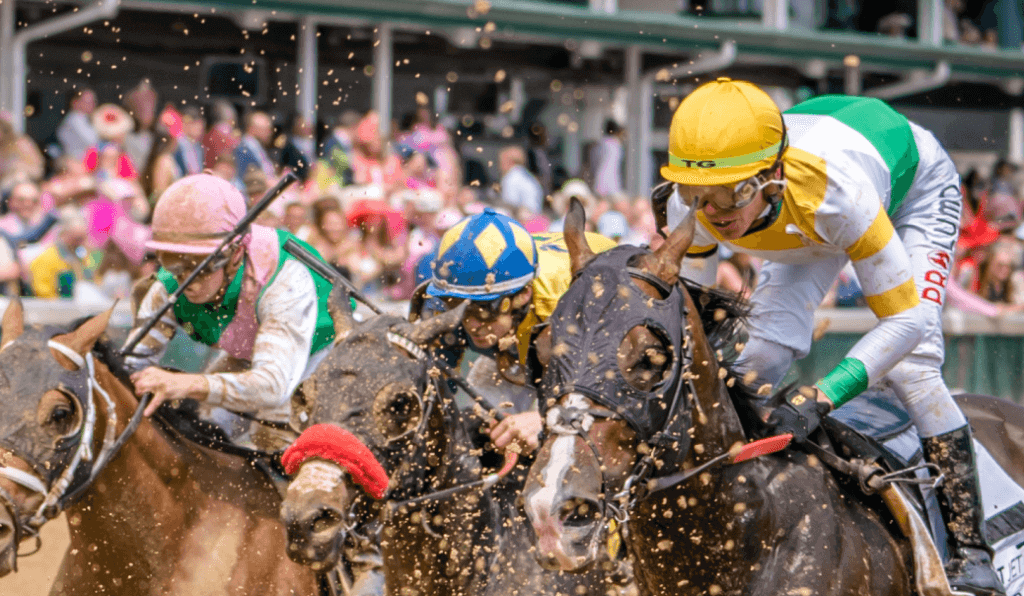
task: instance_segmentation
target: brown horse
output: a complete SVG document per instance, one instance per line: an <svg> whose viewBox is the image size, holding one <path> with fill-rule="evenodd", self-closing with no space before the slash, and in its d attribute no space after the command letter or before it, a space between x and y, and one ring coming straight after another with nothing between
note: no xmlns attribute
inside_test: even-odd
<svg viewBox="0 0 1024 596"><path fill-rule="evenodd" d="M92 464L109 453L111 439L122 432L138 404L119 358L103 335L110 312L92 317L72 330L24 329L20 302L14 301L2 319L0 358L0 523L0 576L15 571L18 543L65 509L70 527L70 546L50 593L57 595L242 594L315 595L317 579L309 569L291 562L285 554L285 531L278 517L280 496L265 476L242 458L198 447L161 423L159 416L145 420L103 470L90 479Z"/></svg>
<svg viewBox="0 0 1024 596"><path fill-rule="evenodd" d="M566 219L565 232L576 280L553 314L547 341L553 344L541 383L541 399L550 406L546 415L548 436L529 474L523 500L545 565L575 571L592 563L604 545L614 543L617 532L608 530L611 519L625 539L641 592L649 595L716 594L863 594L901 596L911 593L908 549L897 541L874 510L843 493L830 472L815 457L793 450L732 465L711 463L748 442L740 418L757 416L729 397L739 393L705 332L705 326L723 322L729 313L697 306L678 278L680 261L693 237L693 217L681 223L656 253L623 247L595 256L585 241L583 208L574 202ZM690 470L707 463L708 467L687 479L651 494L649 480L677 470Z"/></svg>
<svg viewBox="0 0 1024 596"><path fill-rule="evenodd" d="M457 409L448 387L420 346L460 326L463 307L414 324L385 314L357 324L342 309L334 311L338 343L304 388L311 424L333 423L345 428L373 450L391 479L383 505L380 541L388 595L427 595L606 594L605 572L576 575L544 571L533 557L529 530L513 504L522 481L489 489L457 490L461 486L481 479L480 452L474 448L466 415ZM291 542L290 553L296 560L322 568L333 566L352 520L352 501L364 492L333 462L310 458L297 472L281 510ZM452 493L437 493L455 488Z"/></svg>

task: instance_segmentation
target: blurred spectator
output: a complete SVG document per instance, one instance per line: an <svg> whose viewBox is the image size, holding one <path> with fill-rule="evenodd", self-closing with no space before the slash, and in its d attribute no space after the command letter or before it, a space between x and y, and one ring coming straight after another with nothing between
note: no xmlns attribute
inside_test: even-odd
<svg viewBox="0 0 1024 596"><path fill-rule="evenodd" d="M91 117L97 106L97 96L90 88L81 88L72 92L68 95L69 109L56 132L63 154L82 161L88 148L98 145L100 139L92 123Z"/></svg>
<svg viewBox="0 0 1024 596"><path fill-rule="evenodd" d="M321 191L326 189L333 185L342 186L352 183L352 173L351 166L354 147L355 131L360 119L359 114L353 110L346 110L339 116L331 133L324 143L320 156L320 165L318 169L318 185Z"/></svg>
<svg viewBox="0 0 1024 596"><path fill-rule="evenodd" d="M237 168L235 159L233 153L223 153L217 156L212 165L211 170L212 174L218 177L233 183L237 186L240 186L240 190L244 190L244 186L241 186L236 177Z"/></svg>
<svg viewBox="0 0 1024 596"><path fill-rule="evenodd" d="M179 170L185 175L201 174L204 168L205 152L202 144L206 123L201 111L195 106L189 105L182 109L182 134L177 139L177 146L175 150L174 158Z"/></svg>
<svg viewBox="0 0 1024 596"><path fill-rule="evenodd" d="M92 124L100 138L100 142L87 150L84 159L87 169L99 180L110 178L134 179L138 177L137 168L125 150L125 141L134 126L134 122L125 110L114 104L105 104L98 107L92 114Z"/></svg>
<svg viewBox="0 0 1024 596"><path fill-rule="evenodd" d="M234 149L238 146L241 135L237 129L237 116L235 108L232 103L226 100L219 100L213 104L212 113L212 125L203 139L204 161L204 168L214 169L218 158L223 154L233 155Z"/></svg>
<svg viewBox="0 0 1024 596"><path fill-rule="evenodd" d="M25 275L24 282L28 282L28 264L38 256L56 240L57 232L52 227L38 238L34 238L30 241L11 241L15 239L35 235L34 232L47 224L47 214L42 205L40 188L36 183L25 180L12 187L9 198L9 212L0 219L0 230L14 251L13 255L19 262ZM6 250L1 246L0 250Z"/></svg>
<svg viewBox="0 0 1024 596"><path fill-rule="evenodd" d="M379 117L376 112L370 111L365 115L357 126L354 149L351 166L353 171L353 183L359 185L371 185L379 187L384 191L389 191L397 184L401 182L401 166L397 156L387 152L380 132Z"/></svg>
<svg viewBox="0 0 1024 596"><path fill-rule="evenodd" d="M179 146L179 140L168 134L159 134L150 156L149 160L144 169L140 178L140 182L151 204L155 204L160 195L174 182L185 175L177 158Z"/></svg>
<svg viewBox="0 0 1024 596"><path fill-rule="evenodd" d="M23 293L21 285L22 275L22 265L20 264L16 249L6 237L0 236L0 294L8 296L16 296Z"/></svg>
<svg viewBox="0 0 1024 596"><path fill-rule="evenodd" d="M385 291L399 282L401 275L401 268L407 256L407 244L404 218L401 212L393 209L384 201L368 199L354 202L347 215L349 225L360 230L360 238L357 247L358 251L351 262L352 281L368 291Z"/></svg>
<svg viewBox="0 0 1024 596"><path fill-rule="evenodd" d="M527 169L537 180L540 184L544 195L551 193L553 181L553 170L552 161L548 149L548 137L546 128L541 122L534 122L528 129L529 148L527 154Z"/></svg>
<svg viewBox="0 0 1024 596"><path fill-rule="evenodd" d="M155 137L154 127L156 123L158 95L148 79L143 79L139 84L125 95L124 106L128 113L134 120L134 128L126 136L124 140L124 149L135 166L141 167L149 161L150 153L154 145Z"/></svg>
<svg viewBox="0 0 1024 596"><path fill-rule="evenodd" d="M358 249L358 232L351 230L337 200L332 197L325 197L316 201L313 205L313 229L308 241L328 263L348 278L352 280L352 260Z"/></svg>
<svg viewBox="0 0 1024 596"><path fill-rule="evenodd" d="M435 187L431 170L436 165L428 154L417 150L411 146L400 142L395 148L400 161L404 187L415 190Z"/></svg>
<svg viewBox="0 0 1024 596"><path fill-rule="evenodd" d="M579 179L572 179L565 182L561 188L550 196L550 202L553 215L557 218L549 224L548 232L563 232L565 216L567 214L571 199L575 198L581 202L586 213L592 213L597 200L586 183Z"/></svg>
<svg viewBox="0 0 1024 596"><path fill-rule="evenodd" d="M1021 207L1016 188L1013 183L1013 177L1018 169L1016 165L1004 159L1000 159L995 165L991 179L989 191L983 207L982 216L995 228L1001 232L1013 230L1021 223Z"/></svg>
<svg viewBox="0 0 1024 596"><path fill-rule="evenodd" d="M525 167L525 154L521 146L511 145L501 150L499 154L499 167L502 173L500 188L501 204L521 218L523 214L530 215L540 214L543 205L544 193L540 183Z"/></svg>
<svg viewBox="0 0 1024 596"><path fill-rule="evenodd" d="M299 113L295 113L290 120L287 139L281 153L280 164L283 169L288 169L296 173L301 182L306 182L316 158L316 145L313 128L308 118Z"/></svg>
<svg viewBox="0 0 1024 596"><path fill-rule="evenodd" d="M61 214L57 230L57 237L54 243L30 263L31 279L31 286L35 296L49 299L73 297L76 281L92 279L88 261L88 252L85 246L88 230L86 220L77 208L66 208Z"/></svg>
<svg viewBox="0 0 1024 596"><path fill-rule="evenodd" d="M17 133L7 113L0 113L0 191L6 190L19 178L26 178L38 182L44 177L45 161L41 151L32 139L26 135Z"/></svg>
<svg viewBox="0 0 1024 596"><path fill-rule="evenodd" d="M1019 265L1021 256L1019 244L1011 240L1000 240L988 246L977 268L977 272L973 279L966 280L968 289L985 300L998 304L1024 304L1024 276Z"/></svg>
<svg viewBox="0 0 1024 596"><path fill-rule="evenodd" d="M276 170L275 165L269 154L274 132L272 120L269 115L261 111L252 111L245 117L245 129L240 141L234 152L236 163L236 176L241 181L252 166L263 172L268 179L276 177Z"/></svg>
<svg viewBox="0 0 1024 596"><path fill-rule="evenodd" d="M312 230L309 224L309 210L303 203L295 201L287 204L284 209L283 226L285 229L300 239L308 241L311 235Z"/></svg>
<svg viewBox="0 0 1024 596"><path fill-rule="evenodd" d="M599 143L594 148L596 155L592 157L594 181L594 190L598 196L607 197L621 193L623 189L622 180L622 170L624 154L623 145L624 130L614 121L609 119L605 125L604 135Z"/></svg>
<svg viewBox="0 0 1024 596"><path fill-rule="evenodd" d="M409 299L415 287L417 266L422 258L434 252L440 240L441 233L438 229L438 216L444 206L440 193L433 189L425 188L418 190L410 190L402 192L402 198L405 208L406 218L410 229L407 242L407 255L401 269L401 278L392 291L390 297L394 299Z"/></svg>
<svg viewBox="0 0 1024 596"><path fill-rule="evenodd" d="M454 206L464 215L470 215L482 213L485 206L480 200L478 187L470 186L461 186L455 196Z"/></svg>
<svg viewBox="0 0 1024 596"><path fill-rule="evenodd" d="M619 243L623 237L627 235L629 231L627 219L625 215L613 209L606 212L598 219L596 227L598 233Z"/></svg>

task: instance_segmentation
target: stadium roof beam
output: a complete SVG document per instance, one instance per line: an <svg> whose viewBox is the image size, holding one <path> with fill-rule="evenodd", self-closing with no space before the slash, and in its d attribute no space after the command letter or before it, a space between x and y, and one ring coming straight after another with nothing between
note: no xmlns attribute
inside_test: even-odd
<svg viewBox="0 0 1024 596"><path fill-rule="evenodd" d="M940 88L950 81L951 71L949 64L941 60L930 74L922 70L913 70L905 80L890 84L871 88L864 94L868 96L887 100L899 98Z"/></svg>
<svg viewBox="0 0 1024 596"><path fill-rule="evenodd" d="M12 115L13 125L19 133L24 131L26 96L26 74L27 69L26 54L28 44L33 41L70 30L101 19L110 19L116 16L119 10L118 0L98 0L92 4L21 29L14 33L10 40L0 40L0 47L9 48L10 62L4 65L11 69L0 76L0 101L8 107ZM12 6L14 2L3 2Z"/></svg>

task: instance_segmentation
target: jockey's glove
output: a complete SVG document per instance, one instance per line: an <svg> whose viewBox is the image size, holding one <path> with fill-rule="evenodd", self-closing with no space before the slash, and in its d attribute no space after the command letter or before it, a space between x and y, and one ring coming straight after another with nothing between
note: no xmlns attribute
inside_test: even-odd
<svg viewBox="0 0 1024 596"><path fill-rule="evenodd" d="M804 389L795 391L787 395L784 402L774 410L767 420L770 435L792 434L794 443L802 443L817 430L821 423L821 419L830 412L832 408L829 404L816 401L813 390L809 392ZM804 393L810 393L810 397Z"/></svg>

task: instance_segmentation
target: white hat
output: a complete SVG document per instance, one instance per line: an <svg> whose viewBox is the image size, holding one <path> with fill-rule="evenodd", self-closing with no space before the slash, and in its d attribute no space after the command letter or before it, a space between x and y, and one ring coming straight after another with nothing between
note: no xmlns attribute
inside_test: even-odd
<svg viewBox="0 0 1024 596"><path fill-rule="evenodd" d="M626 235L628 231L628 223L626 217L622 214L616 211L608 211L599 218L597 224L597 229L600 234L609 238L618 238Z"/></svg>

